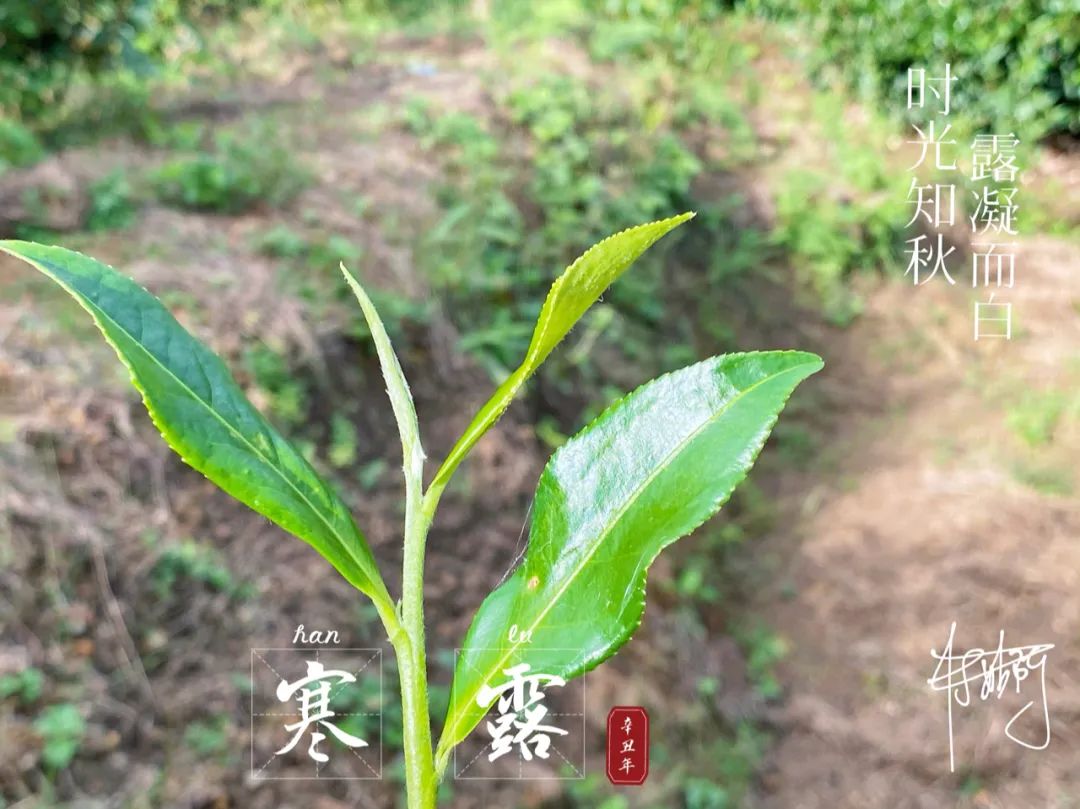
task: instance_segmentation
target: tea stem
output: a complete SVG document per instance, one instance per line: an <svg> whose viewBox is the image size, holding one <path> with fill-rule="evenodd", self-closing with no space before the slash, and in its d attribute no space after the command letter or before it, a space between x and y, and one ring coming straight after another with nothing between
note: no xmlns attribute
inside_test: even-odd
<svg viewBox="0 0 1080 809"><path fill-rule="evenodd" d="M402 582L402 596L400 613L388 598L384 604L377 606L398 660L402 705L407 805L408 809L431 809L436 805L437 779L434 768L428 696L423 605L424 550L433 512L425 510L420 487L407 477Z"/></svg>

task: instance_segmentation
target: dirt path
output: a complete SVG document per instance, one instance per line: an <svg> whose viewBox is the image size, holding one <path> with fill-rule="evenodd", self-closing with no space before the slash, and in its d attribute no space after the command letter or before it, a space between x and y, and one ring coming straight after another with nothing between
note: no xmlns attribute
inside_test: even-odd
<svg viewBox="0 0 1080 809"><path fill-rule="evenodd" d="M793 652L781 668L787 697L780 715L781 739L768 760L760 806L792 809L822 807L1075 806L1080 797L1080 779L1073 765L1080 736L1080 601L1080 503L1072 496L1039 492L1069 489L1080 445L1075 421L1058 420L1035 449L1016 438L1017 417L1054 390L1075 398L1080 325L1075 306L1080 297L1080 248L1051 240L1028 240L1022 247L1023 276L1010 296L1022 333L1011 342L974 342L971 337L971 302L951 289L888 285L872 294L865 317L829 352L823 385L836 409L828 474L798 475L787 503L793 520L759 547L760 557L783 560L753 608L792 642ZM1022 702L1015 694L955 711L956 775L950 775L945 695L928 689L932 648L942 649L953 621L957 623L955 651L995 647L1001 629L1008 646L1053 642L1046 679L1053 738L1047 751L1027 750L1005 738L1004 725L1029 699L1039 699L1035 676L1024 684ZM1022 721L1013 732L1038 739L1042 725Z"/></svg>

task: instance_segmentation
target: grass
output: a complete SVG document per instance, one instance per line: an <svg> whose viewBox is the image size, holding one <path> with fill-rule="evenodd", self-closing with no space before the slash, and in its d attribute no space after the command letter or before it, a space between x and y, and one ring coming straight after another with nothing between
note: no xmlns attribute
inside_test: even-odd
<svg viewBox="0 0 1080 809"><path fill-rule="evenodd" d="M230 718L226 715L217 715L208 720L195 721L188 725L184 733L184 744L202 759L228 759L230 730Z"/></svg>
<svg viewBox="0 0 1080 809"><path fill-rule="evenodd" d="M702 165L672 132L656 138L632 137L637 111L615 95L601 93L569 76L553 75L538 81L517 78L502 90L495 119L507 121L507 129L457 111L439 112L418 101L406 106L403 122L425 148L437 152L445 168L445 180L436 193L443 213L423 237L418 256L424 274L453 302L448 308L465 337L461 346L499 378L525 349L530 333L526 324L535 316L550 277L595 239L635 221L645 221L693 206L688 187ZM627 351L648 354L649 348L630 325L653 327L665 316L658 271L663 262L663 248L645 259L634 278L612 289L607 307L588 319L584 330L604 341L606 330L631 332L631 339L619 341ZM491 302L498 302L495 321L490 320ZM535 219L538 227L526 229L526 219ZM523 138L525 146L510 146Z"/></svg>
<svg viewBox="0 0 1080 809"><path fill-rule="evenodd" d="M191 540L184 540L177 543L165 545L159 552L149 572L148 576L153 588L160 599L174 598L185 581L204 587L213 592L223 593L234 599L248 599L253 593L252 586L238 580L215 549L207 545Z"/></svg>
<svg viewBox="0 0 1080 809"><path fill-rule="evenodd" d="M287 206L312 180L310 173L297 162L289 148L271 133L260 128L254 128L248 132L231 133L217 137L212 150L170 159L153 172L152 182L158 198L165 203L182 209L227 214L241 213L259 206L278 208Z"/></svg>
<svg viewBox="0 0 1080 809"><path fill-rule="evenodd" d="M34 667L30 667L17 672L0 676L0 700L13 698L22 705L31 705L40 698L42 692L43 674L41 670Z"/></svg>
<svg viewBox="0 0 1080 809"><path fill-rule="evenodd" d="M123 171L115 171L89 185L89 204L84 228L91 233L128 228L134 221L137 211L135 196L131 182Z"/></svg>
<svg viewBox="0 0 1080 809"><path fill-rule="evenodd" d="M1018 400L1007 409L1006 422L1011 430L1028 446L1034 448L1046 446L1052 442L1058 425L1069 411L1075 413L1080 412L1080 398L1072 397L1063 391L1057 390L1031 391L1026 389L1020 396Z"/></svg>
<svg viewBox="0 0 1080 809"><path fill-rule="evenodd" d="M310 392L306 383L291 371L288 359L283 350L267 344L255 344L246 349L243 358L243 365L261 393L254 398L265 405L278 422L286 426L296 426L306 417L309 406Z"/></svg>
<svg viewBox="0 0 1080 809"><path fill-rule="evenodd" d="M713 743L709 752L709 758L714 764L707 777L688 777L681 789L683 805L687 809L730 809L742 805L744 798L755 778L768 745L768 737L750 722L743 721L737 725L733 738L719 740Z"/></svg>
<svg viewBox="0 0 1080 809"><path fill-rule="evenodd" d="M34 721L33 725L35 732L39 734L43 743L41 758L46 772L54 774L67 767L79 750L86 731L86 722L76 705L69 703L61 703L45 707Z"/></svg>
<svg viewBox="0 0 1080 809"><path fill-rule="evenodd" d="M1068 467L1050 462L1034 461L1017 461L1013 467L1013 475L1017 481L1041 494L1058 497L1071 497L1075 491L1075 481L1072 469Z"/></svg>

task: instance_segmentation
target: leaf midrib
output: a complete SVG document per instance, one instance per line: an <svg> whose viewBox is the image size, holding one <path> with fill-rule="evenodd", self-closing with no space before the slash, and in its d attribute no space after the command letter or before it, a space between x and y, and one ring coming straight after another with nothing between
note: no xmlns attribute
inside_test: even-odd
<svg viewBox="0 0 1080 809"><path fill-rule="evenodd" d="M761 385L800 368L801 364L776 374L770 375L747 388L734 397L722 408L705 420L671 451L665 455L663 464L657 464L653 470L632 493L603 531L596 538L587 554L566 579L566 583L548 600L547 604L525 632L526 636L535 629L589 562L603 543L643 492L668 465L669 460L682 452L687 445L701 434L703 430L732 407L736 403ZM504 655L498 658L497 668L507 661L513 652L525 644L519 642L509 647ZM472 689L470 697L464 704L469 705L480 688ZM456 730L460 720L456 720L451 727Z"/></svg>
<svg viewBox="0 0 1080 809"><path fill-rule="evenodd" d="M342 546L350 558L363 569L364 565L353 553L349 545L321 512L293 482L254 445L207 402L199 396L166 365L147 349L134 334L122 326L104 310L87 296L76 290L37 260L28 259L43 272L62 286L85 307L97 321L106 320L127 337L149 358L197 402L213 415L219 422L295 492ZM150 395L142 385L136 384L153 419L156 412L150 405ZM136 370L124 358L122 352L117 351L121 360L134 375ZM164 430L165 423L154 418L155 423ZM205 376L206 371L200 363L200 368ZM373 582L372 577L365 573L366 577ZM112 342L102 330L106 339Z"/></svg>

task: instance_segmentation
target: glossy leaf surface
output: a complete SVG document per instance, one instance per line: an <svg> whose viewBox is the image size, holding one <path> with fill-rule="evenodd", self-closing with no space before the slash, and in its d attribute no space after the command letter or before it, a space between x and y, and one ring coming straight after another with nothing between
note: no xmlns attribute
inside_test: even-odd
<svg viewBox="0 0 1080 809"><path fill-rule="evenodd" d="M816 355L799 352L760 352L716 357L653 380L617 403L555 453L542 473L535 496L528 548L521 566L483 602L470 627L457 662L450 706L437 756L437 766L444 767L451 748L465 738L488 710L476 701L482 688L504 682L507 667L527 662L533 671L569 679L597 666L625 643L639 624L643 613L647 569L663 547L694 530L719 509L750 469L793 389L823 365Z"/></svg>
<svg viewBox="0 0 1080 809"><path fill-rule="evenodd" d="M342 500L288 441L281 436L247 399L221 360L208 348L188 333L158 300L131 279L90 258L62 248L17 241L0 241L0 250L24 260L63 287L87 310L129 371L153 421L168 444L189 464L225 491L291 533L312 545L354 586L384 603L390 601L367 543Z"/></svg>
<svg viewBox="0 0 1080 809"><path fill-rule="evenodd" d="M433 485L444 485L471 448L505 411L518 391L558 344L611 284L639 257L660 238L695 215L689 212L677 216L631 228L608 237L592 247L570 265L553 284L543 305L523 362L499 387L474 418L450 452L434 478Z"/></svg>

